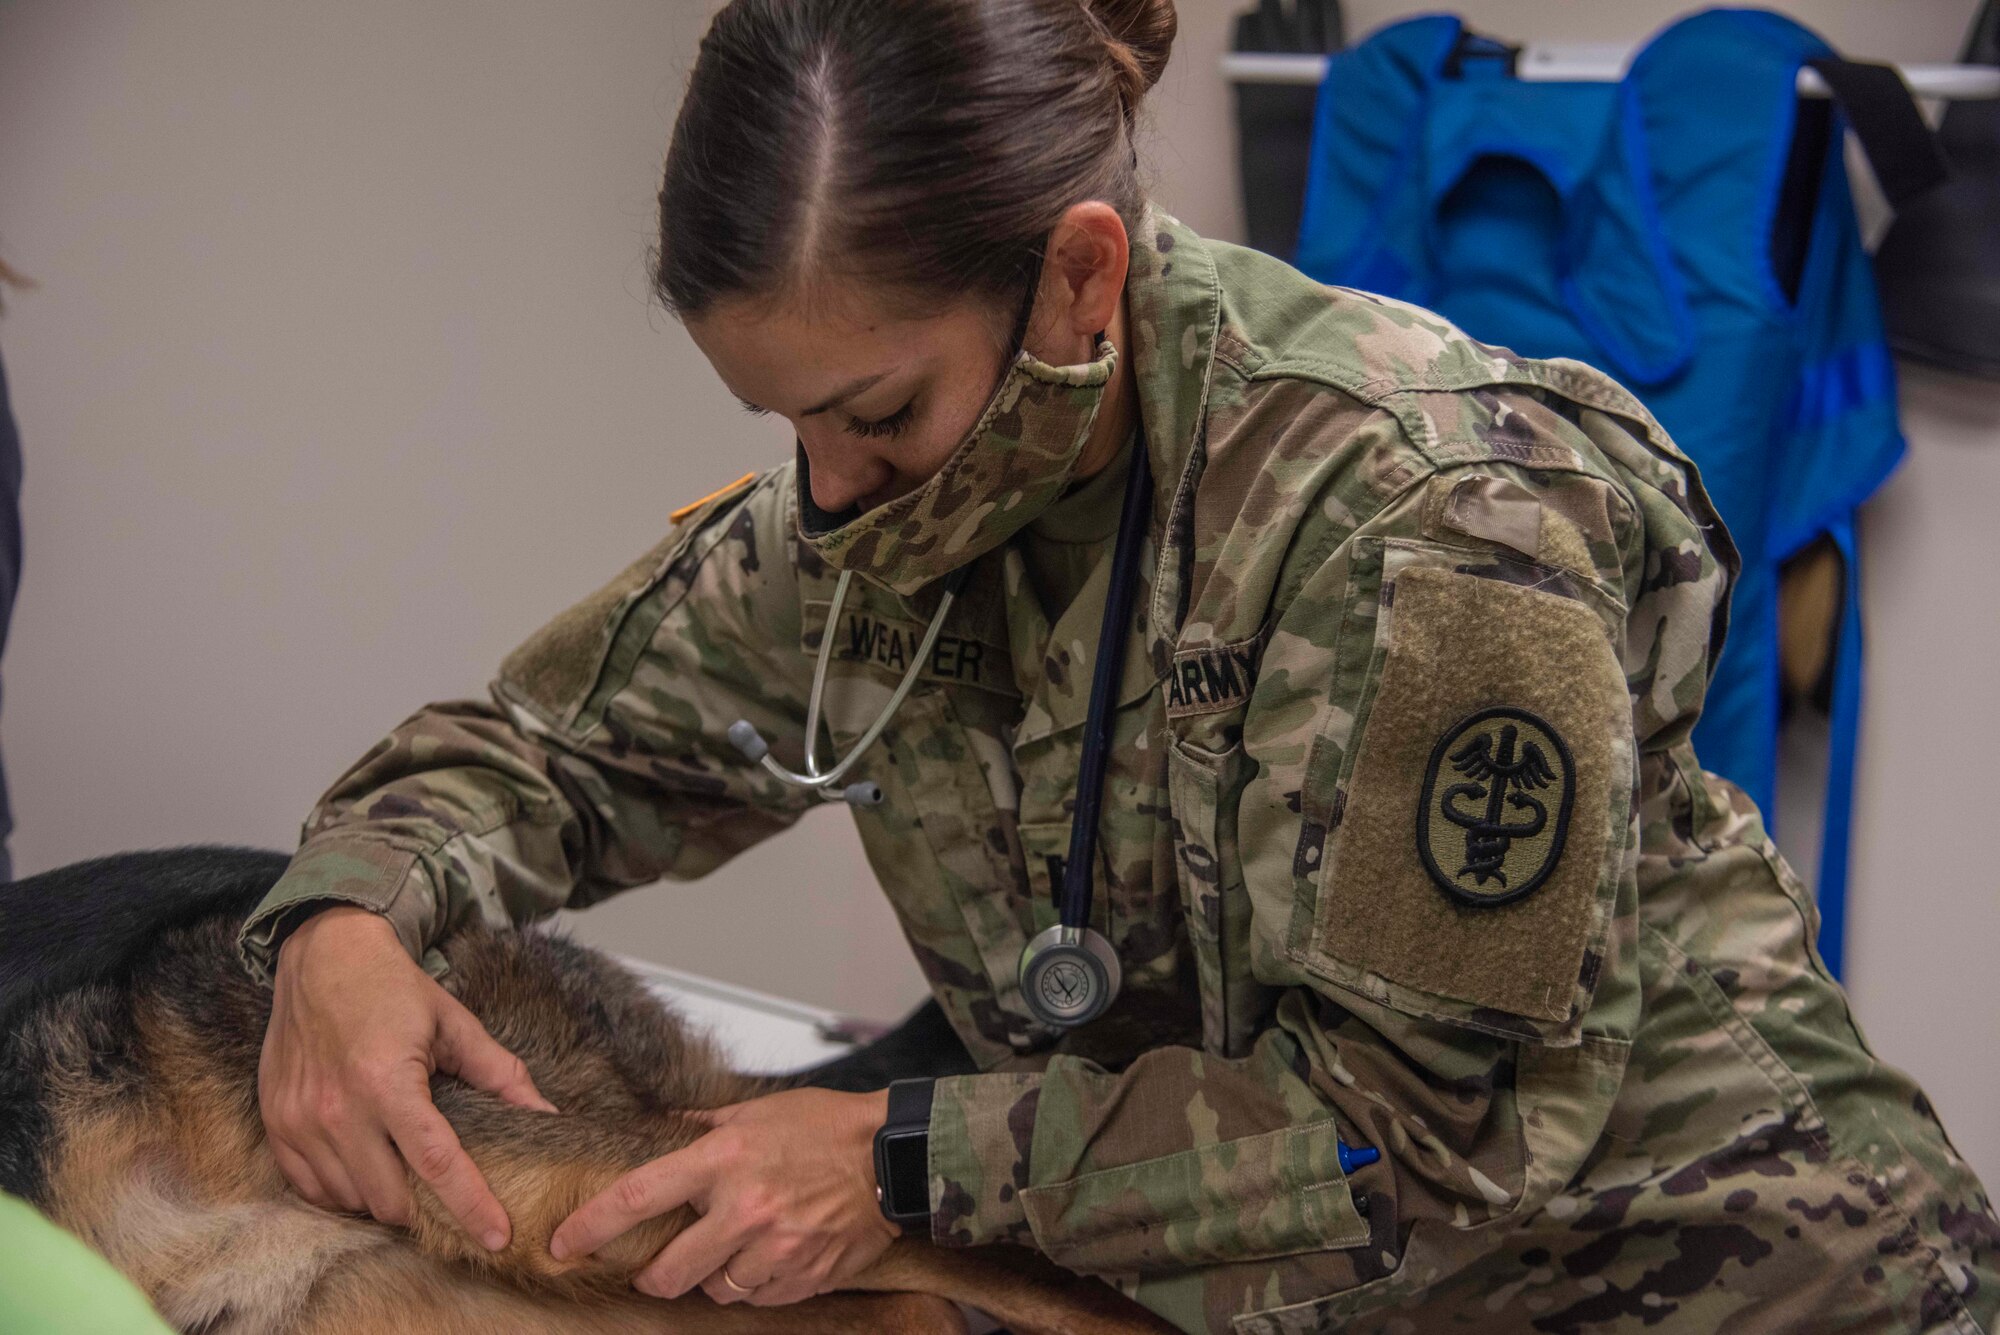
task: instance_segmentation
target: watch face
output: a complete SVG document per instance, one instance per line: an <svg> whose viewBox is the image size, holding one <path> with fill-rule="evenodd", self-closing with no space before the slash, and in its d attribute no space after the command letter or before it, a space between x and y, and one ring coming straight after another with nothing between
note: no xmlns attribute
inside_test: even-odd
<svg viewBox="0 0 2000 1335"><path fill-rule="evenodd" d="M891 1212L898 1217L927 1215L929 1211L928 1138L927 1129L916 1129L884 1136L883 1147L888 1174L888 1183L881 1184Z"/></svg>

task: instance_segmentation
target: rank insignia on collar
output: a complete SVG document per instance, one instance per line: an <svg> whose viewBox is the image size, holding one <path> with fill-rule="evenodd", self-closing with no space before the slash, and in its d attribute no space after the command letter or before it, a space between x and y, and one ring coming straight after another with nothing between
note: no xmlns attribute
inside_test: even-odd
<svg viewBox="0 0 2000 1335"><path fill-rule="evenodd" d="M1575 768L1568 745L1549 723L1527 710L1501 706L1476 711L1443 735L1432 750L1420 794L1416 836L1419 855L1431 878L1445 893L1463 904L1486 907L1517 901L1533 892L1553 873L1561 857L1576 786Z"/></svg>

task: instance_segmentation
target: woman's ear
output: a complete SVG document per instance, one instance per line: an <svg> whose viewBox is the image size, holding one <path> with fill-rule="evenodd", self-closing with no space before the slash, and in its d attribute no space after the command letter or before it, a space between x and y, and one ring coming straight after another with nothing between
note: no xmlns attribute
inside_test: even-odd
<svg viewBox="0 0 2000 1335"><path fill-rule="evenodd" d="M1110 328L1122 298L1129 265L1129 242L1123 223L1114 207L1095 199L1070 206L1051 230L1043 265L1037 309L1029 334L1030 352L1051 365L1077 364L1095 357L1095 336Z"/></svg>

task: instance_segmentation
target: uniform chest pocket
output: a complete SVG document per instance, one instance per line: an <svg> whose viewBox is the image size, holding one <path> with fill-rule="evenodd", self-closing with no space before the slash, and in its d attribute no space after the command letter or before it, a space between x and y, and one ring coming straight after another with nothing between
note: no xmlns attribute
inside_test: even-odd
<svg viewBox="0 0 2000 1335"><path fill-rule="evenodd" d="M1252 915L1237 844L1237 804L1250 770L1240 742L1218 753L1176 737L1168 747L1168 783L1173 825L1174 868L1200 988L1203 1046L1209 1052L1231 1058L1245 1055L1278 992L1257 982L1251 971L1249 949Z"/></svg>
<svg viewBox="0 0 2000 1335"><path fill-rule="evenodd" d="M1498 552L1401 539L1358 539L1335 650L1336 705L1309 761L1306 826L1323 840L1304 962L1312 972L1397 1009L1533 1041L1572 1042L1594 989L1631 831L1635 766L1628 685L1614 647L1625 613L1614 594L1573 573Z"/></svg>
<svg viewBox="0 0 2000 1335"><path fill-rule="evenodd" d="M1019 958L1038 921L1054 922L1053 905L1038 908L1025 869L1026 858L1016 814L997 800L978 751L981 740L959 717L948 690L913 692L899 713L893 748L902 791L893 797L913 812L930 855L927 867L911 866L893 877L879 859L875 864L906 923L918 920L926 925L926 969L949 1011L957 1000L967 1021L992 1042L1018 1053L1051 1040L1055 1032L1033 1020L1021 999L1018 980ZM892 864L913 862L907 844L886 849L882 857ZM986 764L1004 763L996 745ZM900 838L914 838L919 831L902 829Z"/></svg>
<svg viewBox="0 0 2000 1335"><path fill-rule="evenodd" d="M1195 992L1189 987L1179 896L1171 874L1165 748L1154 692L1119 709L1115 718L1094 844L1090 924L1106 938L1119 958L1123 986L1110 1024L1086 1026L1085 1030L1170 1033L1174 1042L1191 1042L1195 1021ZM1032 902L1032 933L1057 923L1056 897L1072 847L1077 776L1084 747L1081 728L1034 742L1016 751L1024 817L1019 832ZM1070 1030L1065 1050L1122 1062L1099 1038Z"/></svg>
<svg viewBox="0 0 2000 1335"><path fill-rule="evenodd" d="M1073 827L1069 820L1022 822L1018 829L1030 895L1028 935L1032 936L1058 922L1056 902L1069 854ZM1104 847L1101 839L1096 847L1090 925L1110 939L1116 934L1112 921L1112 896L1104 892L1108 880Z"/></svg>

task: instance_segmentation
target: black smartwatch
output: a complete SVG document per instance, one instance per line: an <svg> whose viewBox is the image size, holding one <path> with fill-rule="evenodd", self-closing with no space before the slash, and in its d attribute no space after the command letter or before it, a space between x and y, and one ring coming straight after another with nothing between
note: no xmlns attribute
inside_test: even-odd
<svg viewBox="0 0 2000 1335"><path fill-rule="evenodd" d="M878 1202L885 1217L906 1230L916 1230L923 1236L929 1236L931 1214L929 1197L928 1134L934 1082L930 1078L894 1081L888 1091L887 1119L873 1139Z"/></svg>

